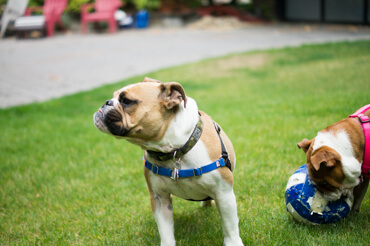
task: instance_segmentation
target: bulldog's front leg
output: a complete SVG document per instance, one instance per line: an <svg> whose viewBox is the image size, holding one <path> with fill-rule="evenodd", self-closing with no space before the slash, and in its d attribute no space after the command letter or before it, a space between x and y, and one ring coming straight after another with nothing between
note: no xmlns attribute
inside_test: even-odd
<svg viewBox="0 0 370 246"><path fill-rule="evenodd" d="M152 206L153 213L157 224L161 240L161 246L171 246L175 245L174 229L173 210L172 203L172 199L170 194L154 194L153 201L151 202Z"/></svg>
<svg viewBox="0 0 370 246"><path fill-rule="evenodd" d="M237 214L237 208L235 196L232 187L227 191L222 192L218 194L215 200L217 207L221 217L224 237L224 246L242 246L243 243L239 235L239 229L238 224L239 220Z"/></svg>
<svg viewBox="0 0 370 246"><path fill-rule="evenodd" d="M366 179L365 177L364 181L354 188L354 200L352 208L352 211L359 212L360 210L361 204L364 198L369 185L369 179Z"/></svg>
<svg viewBox="0 0 370 246"><path fill-rule="evenodd" d="M172 203L172 199L171 194L163 193L159 194L159 193L154 192L148 169L144 167L144 175L146 180L150 195L152 211L156 221L160 235L161 241L161 246L171 246L175 245L174 230L173 210Z"/></svg>

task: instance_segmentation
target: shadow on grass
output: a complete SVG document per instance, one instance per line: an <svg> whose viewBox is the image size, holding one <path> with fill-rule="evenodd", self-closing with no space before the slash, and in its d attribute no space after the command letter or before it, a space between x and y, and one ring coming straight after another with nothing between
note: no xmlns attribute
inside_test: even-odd
<svg viewBox="0 0 370 246"><path fill-rule="evenodd" d="M215 205L211 207L201 207L200 202L193 202L182 200L175 198L177 201L174 202L174 222L176 245L195 245L199 246L218 245L222 245L223 241L223 235L222 231L221 218ZM141 223L141 230L140 237L142 238L142 242L146 245L159 245L160 241L158 229L153 215L146 214Z"/></svg>
<svg viewBox="0 0 370 246"><path fill-rule="evenodd" d="M186 208L181 211L176 213L176 209L174 206L175 212L174 216L175 224L175 236L177 241L177 245L222 245L223 239L222 227L221 222L221 218L219 214L215 205L211 207L202 207L199 202L185 202L191 204L185 204Z"/></svg>

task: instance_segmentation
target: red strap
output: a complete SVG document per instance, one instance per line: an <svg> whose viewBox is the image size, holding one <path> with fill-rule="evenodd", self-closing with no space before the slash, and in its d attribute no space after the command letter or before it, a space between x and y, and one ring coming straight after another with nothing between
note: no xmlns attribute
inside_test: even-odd
<svg viewBox="0 0 370 246"><path fill-rule="evenodd" d="M369 117L363 114L365 112L370 109L370 104L369 104L365 106L356 111L356 112L348 117L352 117L350 118L358 117L361 123L364 133L365 142L364 153L362 168L362 172L365 177L369 179L370 179L370 121Z"/></svg>

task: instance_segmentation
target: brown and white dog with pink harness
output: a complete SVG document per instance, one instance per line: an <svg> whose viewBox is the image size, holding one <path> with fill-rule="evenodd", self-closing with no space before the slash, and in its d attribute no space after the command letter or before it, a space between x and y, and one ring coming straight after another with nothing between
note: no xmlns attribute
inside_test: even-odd
<svg viewBox="0 0 370 246"><path fill-rule="evenodd" d="M359 211L369 184L370 174L370 104L361 108L347 118L327 127L318 133L316 137L311 140L303 139L297 146L305 151L307 159L307 165L310 178L325 195L328 200L336 200L353 192L354 196L353 211Z"/></svg>
<svg viewBox="0 0 370 246"><path fill-rule="evenodd" d="M191 98L186 96L183 88L180 84L175 82L164 83L146 77L143 82L126 86L113 93L113 98L107 101L94 115L94 121L97 128L103 132L120 139L125 139L130 142L141 147L144 151L144 174L150 195L152 209L158 228L161 240L161 245L175 245L172 195L188 200L199 201L207 201L208 205L214 200L221 216L224 239L224 245L231 246L243 245L239 233L236 201L233 189L233 173L236 160L233 147L231 142L223 130L206 114L198 110L197 103Z"/></svg>

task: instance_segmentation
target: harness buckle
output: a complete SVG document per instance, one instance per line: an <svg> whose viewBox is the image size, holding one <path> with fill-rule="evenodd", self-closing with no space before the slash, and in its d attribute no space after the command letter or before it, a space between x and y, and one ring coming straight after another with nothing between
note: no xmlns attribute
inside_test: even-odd
<svg viewBox="0 0 370 246"><path fill-rule="evenodd" d="M159 167L155 165L152 165L151 171L155 174L159 175L158 174L159 172ZM154 170L154 166L156 169L156 173Z"/></svg>
<svg viewBox="0 0 370 246"><path fill-rule="evenodd" d="M368 116L364 115L359 115L358 117L361 123L364 124L362 123L366 123L370 122L370 120Z"/></svg>
<svg viewBox="0 0 370 246"><path fill-rule="evenodd" d="M172 171L171 178L172 179L176 181L178 180L179 174L179 170L176 168L175 167Z"/></svg>
<svg viewBox="0 0 370 246"><path fill-rule="evenodd" d="M193 176L201 176L202 174L202 169L200 168L196 168L194 169L193 170Z"/></svg>

